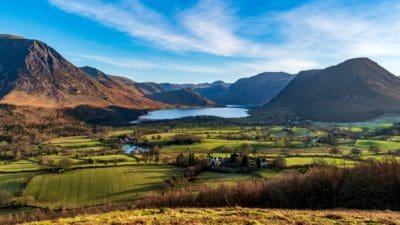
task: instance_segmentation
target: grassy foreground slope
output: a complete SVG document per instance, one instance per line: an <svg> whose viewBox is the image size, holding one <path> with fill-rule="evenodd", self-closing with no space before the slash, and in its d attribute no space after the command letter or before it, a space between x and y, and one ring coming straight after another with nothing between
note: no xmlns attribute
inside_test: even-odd
<svg viewBox="0 0 400 225"><path fill-rule="evenodd" d="M306 224L311 225L322 224L326 225L335 224L400 224L400 212L366 211L354 211L350 210L346 211L321 211L289 210L258 209L236 208L222 208L208 209L184 208L182 209L151 209L127 211L119 211L96 215L83 215L72 218L60 219L53 221L47 221L27 223L26 225L51 225L49 224L64 225L76 224L83 225L101 225L144 224L195 224L199 225L204 224L268 224L272 225L289 224Z"/></svg>

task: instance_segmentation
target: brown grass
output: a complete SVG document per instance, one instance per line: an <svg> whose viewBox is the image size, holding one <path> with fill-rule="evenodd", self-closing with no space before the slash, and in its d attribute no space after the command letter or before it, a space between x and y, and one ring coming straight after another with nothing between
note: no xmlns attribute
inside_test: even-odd
<svg viewBox="0 0 400 225"><path fill-rule="evenodd" d="M140 224L162 224L166 225L179 224L195 224L199 225L206 224L265 224L276 225L291 224L296 225L305 224L309 225L324 224L328 225L332 224L400 224L400 213L387 211L360 211L350 210L346 211L340 210L316 211L302 210L287 210L265 209L231 208L205 208L201 209L197 208L181 208L175 209L163 208L161 209L148 209L142 210L120 211L102 214L86 215L81 215L73 218L61 219L51 221L33 222L25 224L27 225L47 225L51 224L62 225L70 225L74 224L85 225L117 225Z"/></svg>

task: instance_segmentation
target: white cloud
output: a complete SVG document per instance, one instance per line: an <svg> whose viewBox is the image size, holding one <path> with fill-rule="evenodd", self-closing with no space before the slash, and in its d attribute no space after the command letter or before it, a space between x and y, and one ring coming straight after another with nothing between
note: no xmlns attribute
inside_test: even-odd
<svg viewBox="0 0 400 225"><path fill-rule="evenodd" d="M151 69L174 71L196 73L221 74L227 71L222 67L215 67L207 65L202 65L187 63L178 62L170 60L158 59L140 60L133 58L117 58L108 56L100 55L89 54L73 53L68 54L73 57L74 61L82 61L82 59L87 59L106 64L128 69L141 70L153 70Z"/></svg>
<svg viewBox="0 0 400 225"><path fill-rule="evenodd" d="M339 62L344 59L363 56L372 58L385 65L385 58L390 57L400 60L400 44L397 35L400 31L400 21L397 19L400 14L400 8L393 7L395 3L394 1L371 5L363 5L350 7L340 6L336 6L334 1L319 1L285 12L277 14L273 18L280 26L280 30L286 39L283 45L275 46L270 46L270 52L278 52L291 54L291 57L297 58L310 59L316 62L321 66ZM400 71L400 67L391 69Z"/></svg>
<svg viewBox="0 0 400 225"><path fill-rule="evenodd" d="M373 4L354 4L349 8L341 1L315 1L287 11L276 12L244 18L240 18L230 4L235 4L229 1L209 0L201 0L192 7L181 12L177 12L174 19L170 19L143 5L138 0L128 1L122 1L117 4L110 4L100 0L48 0L54 5L68 12L75 13L91 18L105 25L150 43L154 46L172 51L185 52L197 52L220 56L247 57L246 62L237 63L237 59L218 66L209 66L194 62L190 65L169 60L163 60L169 66L162 66L159 62L130 60L96 58L96 60L127 68L156 68L175 69L179 71L224 74L233 73L241 75L274 70L296 72L300 70L324 67L352 57L369 56L393 72L400 73L400 63L394 63L400 60L400 44L398 36L400 32L400 21L398 17L400 13L400 4L399 0L383 1ZM268 39L272 36L278 38L279 42L274 42Z"/></svg>
<svg viewBox="0 0 400 225"><path fill-rule="evenodd" d="M243 40L236 36L232 27L232 19L230 14L224 14L227 9L226 5L219 1L204 0L197 5L187 11L180 13L178 20L180 24L169 24L167 18L148 8L147 8L138 1L124 1L118 4L108 4L98 0L49 0L50 3L68 12L75 13L91 18L107 26L114 28L131 36L136 38L140 38L164 48L177 51L187 51L207 53L226 56L230 56L244 53L244 51L249 52L256 48L256 45Z"/></svg>

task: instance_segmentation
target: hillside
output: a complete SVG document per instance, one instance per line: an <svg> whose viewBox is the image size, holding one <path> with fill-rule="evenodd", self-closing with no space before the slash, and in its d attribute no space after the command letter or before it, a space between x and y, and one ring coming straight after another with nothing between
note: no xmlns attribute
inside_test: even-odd
<svg viewBox="0 0 400 225"><path fill-rule="evenodd" d="M259 109L252 111L256 118L274 118L272 117L290 118L299 117L303 119L319 120L324 121L356 121L367 120L381 115L387 113L400 113L400 79L386 70L376 63L366 58L358 58L348 60L340 64L322 70L304 71L299 73L294 80L287 85L274 99L264 106Z"/></svg>
<svg viewBox="0 0 400 225"><path fill-rule="evenodd" d="M206 208L202 209L196 208L184 208L172 209L165 208L161 209L151 209L124 211L117 211L103 214L85 215L77 216L72 218L60 219L53 221L47 221L27 223L25 225L43 225L48 224L63 225L74 224L90 225L105 224L103 225L119 224L196 224L200 225L205 224L269 224L273 225L296 224L311 224L315 225L319 224L323 225L344 224L396 224L400 223L400 214L396 212L370 211L355 211L349 210L345 211L337 210L316 211L298 210L257 209L239 208Z"/></svg>
<svg viewBox="0 0 400 225"><path fill-rule="evenodd" d="M146 82L138 83L138 82L133 84L137 90L138 90L143 94L145 95L158 93L164 91L164 90L159 84L152 82Z"/></svg>
<svg viewBox="0 0 400 225"><path fill-rule="evenodd" d="M216 99L210 98L220 103L226 104L245 105L257 105L264 104L278 94L280 90L286 86L294 77L294 76L287 73L279 72L275 73L271 72L265 72L252 77L240 79L231 85L229 87L225 92L216 97Z"/></svg>
<svg viewBox="0 0 400 225"><path fill-rule="evenodd" d="M169 104L184 106L212 106L216 105L214 102L202 96L196 92L191 89L179 89L181 90L177 90L161 92L148 95L146 96L148 97L156 101L157 101Z"/></svg>
<svg viewBox="0 0 400 225"><path fill-rule="evenodd" d="M214 81L210 86L206 87L196 88L195 91L207 98L214 100L212 101L221 102L222 97L226 92L230 86L231 85L221 81Z"/></svg>
<svg viewBox="0 0 400 225"><path fill-rule="evenodd" d="M61 56L58 52L41 41L28 39L9 35L0 35L0 51L2 54L0 57L0 103L38 107L74 107L80 105L89 105L99 107L114 106L118 106L130 108L155 108L162 107L164 104L145 98L140 92L131 87L123 86L111 80L99 73L92 77L85 72L78 68Z"/></svg>
<svg viewBox="0 0 400 225"><path fill-rule="evenodd" d="M174 83L160 83L159 86L165 91L177 90L184 89L188 89L186 88L193 89L193 90L207 88L219 85L226 86L227 86L231 85L222 81L216 81L212 83L201 83L197 84L187 83L180 84Z"/></svg>

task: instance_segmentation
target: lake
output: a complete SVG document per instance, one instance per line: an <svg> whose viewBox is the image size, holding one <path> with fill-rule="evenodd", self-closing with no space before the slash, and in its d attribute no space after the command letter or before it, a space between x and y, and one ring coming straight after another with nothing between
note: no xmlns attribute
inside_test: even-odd
<svg viewBox="0 0 400 225"><path fill-rule="evenodd" d="M228 106L226 107L210 107L206 108L186 109L167 109L151 111L144 115L140 116L138 120L155 120L176 119L185 117L200 116L213 116L225 118L239 118L248 116L248 108L237 106Z"/></svg>

